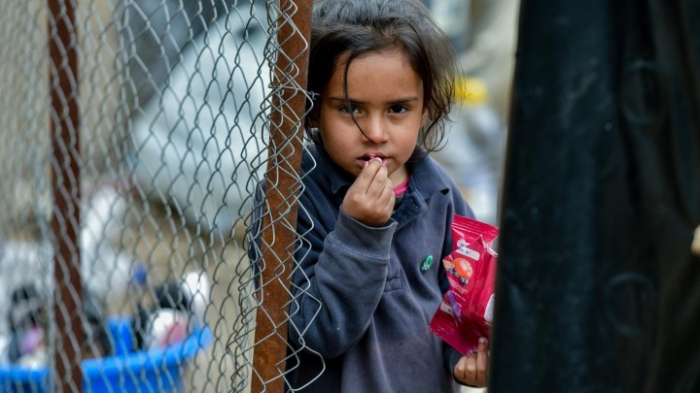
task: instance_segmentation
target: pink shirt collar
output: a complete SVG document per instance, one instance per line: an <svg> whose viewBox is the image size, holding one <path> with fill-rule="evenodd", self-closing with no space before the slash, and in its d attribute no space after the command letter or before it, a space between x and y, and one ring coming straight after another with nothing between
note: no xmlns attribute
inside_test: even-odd
<svg viewBox="0 0 700 393"><path fill-rule="evenodd" d="M392 189L396 197L400 196L404 193L405 193L408 188L409 180L410 180L410 176L406 178L406 180L394 188Z"/></svg>

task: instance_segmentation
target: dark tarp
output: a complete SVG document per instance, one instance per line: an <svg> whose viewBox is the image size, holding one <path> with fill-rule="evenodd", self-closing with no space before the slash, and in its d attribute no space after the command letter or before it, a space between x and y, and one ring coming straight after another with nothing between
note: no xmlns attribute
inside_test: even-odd
<svg viewBox="0 0 700 393"><path fill-rule="evenodd" d="M700 224L700 4L695 0L612 1L608 0L574 1L522 0L518 48L502 207L499 271L489 391L495 392L700 392L700 258L690 252L694 229Z"/></svg>

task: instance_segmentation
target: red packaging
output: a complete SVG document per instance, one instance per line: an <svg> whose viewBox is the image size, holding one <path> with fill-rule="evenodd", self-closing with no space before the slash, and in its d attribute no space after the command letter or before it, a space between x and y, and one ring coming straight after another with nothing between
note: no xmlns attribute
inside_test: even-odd
<svg viewBox="0 0 700 393"><path fill-rule="evenodd" d="M452 224L453 248L451 253L442 260L450 286L443 299L430 324L430 329L439 337L466 356L477 349L479 337L489 338L495 300L494 293L497 255L491 247L493 242L498 235L499 229L495 226L462 216L456 215Z"/></svg>

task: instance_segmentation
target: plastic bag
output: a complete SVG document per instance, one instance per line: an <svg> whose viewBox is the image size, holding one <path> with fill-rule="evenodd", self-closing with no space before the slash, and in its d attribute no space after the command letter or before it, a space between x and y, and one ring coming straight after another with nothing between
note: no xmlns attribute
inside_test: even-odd
<svg viewBox="0 0 700 393"><path fill-rule="evenodd" d="M452 222L453 247L452 252L442 260L449 283L449 287L430 324L430 328L435 334L464 355L467 355L477 349L479 337L490 338L490 328L492 321L495 298L494 294L497 254L491 247L499 231L495 226L462 216L456 215Z"/></svg>

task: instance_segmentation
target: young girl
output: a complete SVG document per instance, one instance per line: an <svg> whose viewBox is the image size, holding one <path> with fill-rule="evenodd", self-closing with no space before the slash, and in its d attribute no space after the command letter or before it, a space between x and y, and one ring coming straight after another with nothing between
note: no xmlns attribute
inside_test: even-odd
<svg viewBox="0 0 700 393"><path fill-rule="evenodd" d="M450 227L454 214L473 216L471 211L444 170L426 154L441 144L445 119L453 99L454 53L446 37L437 29L420 3L411 0L326 0L316 4L313 15L308 89L315 94L314 105L306 120L311 143L301 163L305 188L300 199L298 232L303 235L303 245L296 255L298 267L294 275L295 296L292 304L289 331L291 348L286 379L289 389L324 392L458 392L458 382L482 387L486 382L488 345L483 338L476 353L464 357L431 333L428 326L448 286L441 260L452 251Z"/></svg>

